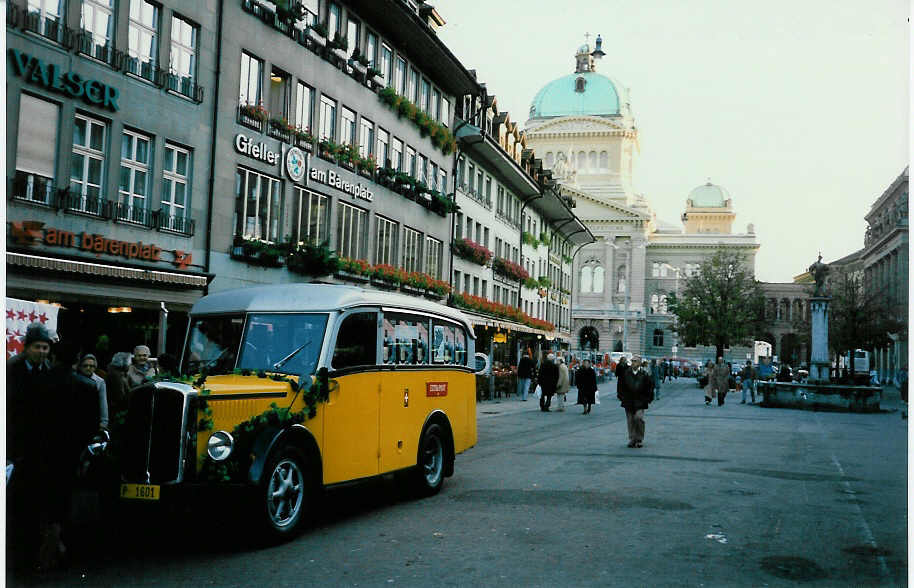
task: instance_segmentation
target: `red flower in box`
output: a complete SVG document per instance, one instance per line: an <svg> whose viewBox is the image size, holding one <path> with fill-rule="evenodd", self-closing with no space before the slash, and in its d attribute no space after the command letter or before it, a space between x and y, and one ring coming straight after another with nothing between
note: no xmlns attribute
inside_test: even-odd
<svg viewBox="0 0 914 588"><path fill-rule="evenodd" d="M522 282L530 277L528 272L520 265L503 258L496 258L492 265L495 272L508 278L517 281Z"/></svg>
<svg viewBox="0 0 914 588"><path fill-rule="evenodd" d="M454 253L460 257L478 265L485 265L492 258L493 254L490 250L482 246L467 238L454 241L452 245Z"/></svg>

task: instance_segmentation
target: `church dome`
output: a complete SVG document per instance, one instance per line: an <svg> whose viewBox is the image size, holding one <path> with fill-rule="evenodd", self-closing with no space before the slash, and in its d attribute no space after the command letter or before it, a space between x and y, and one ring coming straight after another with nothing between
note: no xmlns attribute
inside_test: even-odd
<svg viewBox="0 0 914 588"><path fill-rule="evenodd" d="M697 187L689 193L688 200L691 200L691 206L699 208L719 207L721 208L726 207L726 201L731 199L729 192L721 186L715 185L709 181L705 184Z"/></svg>
<svg viewBox="0 0 914 588"><path fill-rule="evenodd" d="M620 115L620 98L615 85L608 77L592 72L585 71L561 77L545 85L535 96L530 106L530 118L544 118L579 115L610 116Z"/></svg>

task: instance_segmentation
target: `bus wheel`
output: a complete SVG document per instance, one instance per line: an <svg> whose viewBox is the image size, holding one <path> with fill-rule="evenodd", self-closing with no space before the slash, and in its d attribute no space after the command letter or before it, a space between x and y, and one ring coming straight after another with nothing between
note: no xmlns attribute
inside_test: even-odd
<svg viewBox="0 0 914 588"><path fill-rule="evenodd" d="M415 489L420 496L430 496L438 493L442 486L444 478L445 452L444 434L442 428L437 424L430 424L426 430L420 442L415 479Z"/></svg>
<svg viewBox="0 0 914 588"><path fill-rule="evenodd" d="M270 460L261 484L262 518L267 535L275 539L284 539L292 536L303 527L303 523L313 509L313 504L316 494L311 469L307 467L307 463L298 452L289 447L282 447Z"/></svg>

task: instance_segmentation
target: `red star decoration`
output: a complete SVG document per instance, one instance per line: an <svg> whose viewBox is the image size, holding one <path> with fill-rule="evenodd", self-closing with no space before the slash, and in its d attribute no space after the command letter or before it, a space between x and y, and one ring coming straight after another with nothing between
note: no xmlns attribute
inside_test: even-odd
<svg viewBox="0 0 914 588"><path fill-rule="evenodd" d="M45 314L47 313L41 313L38 317L38 318L42 324L45 324L49 319L49 317Z"/></svg>
<svg viewBox="0 0 914 588"><path fill-rule="evenodd" d="M18 320L22 321L26 321L27 315L24 311L21 310L17 311L18 319Z"/></svg>
<svg viewBox="0 0 914 588"><path fill-rule="evenodd" d="M34 322L37 320L38 316L33 309L27 316L28 316L30 322Z"/></svg>
<svg viewBox="0 0 914 588"><path fill-rule="evenodd" d="M15 311L11 310L13 309L8 309L6 312L6 316L7 320L16 320Z"/></svg>

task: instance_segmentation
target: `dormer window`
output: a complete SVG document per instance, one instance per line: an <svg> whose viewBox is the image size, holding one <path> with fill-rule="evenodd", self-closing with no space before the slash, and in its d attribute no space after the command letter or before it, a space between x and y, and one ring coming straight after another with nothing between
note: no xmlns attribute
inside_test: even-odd
<svg viewBox="0 0 914 588"><path fill-rule="evenodd" d="M585 92L586 80L583 76L579 76L575 82L575 91L581 93Z"/></svg>

